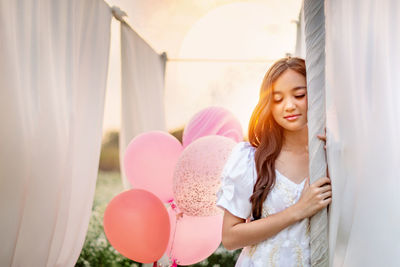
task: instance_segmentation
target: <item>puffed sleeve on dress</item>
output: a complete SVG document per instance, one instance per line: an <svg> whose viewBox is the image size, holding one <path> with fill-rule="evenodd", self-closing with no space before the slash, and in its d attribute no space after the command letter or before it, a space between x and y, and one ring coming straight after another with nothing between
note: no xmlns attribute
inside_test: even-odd
<svg viewBox="0 0 400 267"><path fill-rule="evenodd" d="M216 205L227 210L232 214L238 217L246 219L251 215L251 203L249 199L253 192L253 187L256 180L256 172L254 162L254 154L255 148L251 146L248 142L241 142L236 144L224 166L221 176L221 186L217 192L217 200Z"/></svg>

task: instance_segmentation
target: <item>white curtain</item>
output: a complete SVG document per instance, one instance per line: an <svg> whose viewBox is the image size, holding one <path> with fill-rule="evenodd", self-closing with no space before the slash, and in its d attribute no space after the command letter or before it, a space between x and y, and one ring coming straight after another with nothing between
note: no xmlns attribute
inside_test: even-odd
<svg viewBox="0 0 400 267"><path fill-rule="evenodd" d="M68 0L60 1L46 0L36 1L30 0L12 1L0 0L0 189L0 243L0 266L73 266L78 258L84 241L89 221L96 182L100 150L109 47L111 13L109 7L101 0Z"/></svg>
<svg viewBox="0 0 400 267"><path fill-rule="evenodd" d="M297 30L296 37L296 44L295 49L294 56L298 57L305 58L306 53L305 34L305 30L304 11L304 0L299 14L298 20L296 22L297 27L296 32Z"/></svg>
<svg viewBox="0 0 400 267"><path fill-rule="evenodd" d="M134 31L125 23L121 21L121 62L122 84L121 103L122 109L121 114L122 118L121 122L120 143L120 161L122 178L125 189L131 187L125 176L124 171L123 159L126 147L135 136L141 133L148 131L157 130L166 131L164 104L164 78L166 58L165 54L159 55Z"/></svg>
<svg viewBox="0 0 400 267"><path fill-rule="evenodd" d="M325 12L326 16L326 98L328 141L328 163L333 185L333 200L330 210L330 266L362 267L375 266L400 266L400 207L400 104L400 29L399 24L400 2L395 0L334 0L326 2Z"/></svg>

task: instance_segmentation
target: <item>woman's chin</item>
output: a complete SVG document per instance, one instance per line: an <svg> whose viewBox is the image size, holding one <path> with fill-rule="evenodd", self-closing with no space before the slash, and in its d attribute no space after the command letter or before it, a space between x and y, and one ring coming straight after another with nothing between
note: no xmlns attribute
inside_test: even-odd
<svg viewBox="0 0 400 267"><path fill-rule="evenodd" d="M280 125L282 126L284 130L293 132L300 131L304 130L305 127L307 127L307 123L292 123L294 124L290 124Z"/></svg>

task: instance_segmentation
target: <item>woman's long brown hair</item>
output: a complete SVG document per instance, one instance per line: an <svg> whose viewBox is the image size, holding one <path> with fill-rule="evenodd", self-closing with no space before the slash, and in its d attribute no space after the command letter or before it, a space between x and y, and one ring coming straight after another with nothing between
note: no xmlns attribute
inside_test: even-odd
<svg viewBox="0 0 400 267"><path fill-rule="evenodd" d="M250 144L256 148L255 155L255 163L257 174L257 180L254 186L252 195L249 200L252 204L252 215L255 220L260 219L262 215L262 206L270 191L273 187L276 179L275 170L275 161L280 153L283 141L283 128L277 124L272 115L271 106L273 103L273 87L276 80L289 68L306 77L306 69L304 59L293 57L289 57L278 60L271 66L265 75L260 90L260 95L258 103L255 108L250 119L248 134Z"/></svg>

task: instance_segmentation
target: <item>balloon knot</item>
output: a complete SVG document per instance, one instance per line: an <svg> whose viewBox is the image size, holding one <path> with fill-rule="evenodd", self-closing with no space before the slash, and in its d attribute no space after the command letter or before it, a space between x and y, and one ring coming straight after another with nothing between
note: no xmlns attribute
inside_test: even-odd
<svg viewBox="0 0 400 267"><path fill-rule="evenodd" d="M178 266L175 258L173 261L173 263L171 267L177 267Z"/></svg>
<svg viewBox="0 0 400 267"><path fill-rule="evenodd" d="M176 219L178 220L183 217L183 214L185 213L181 212L177 214L176 215Z"/></svg>

